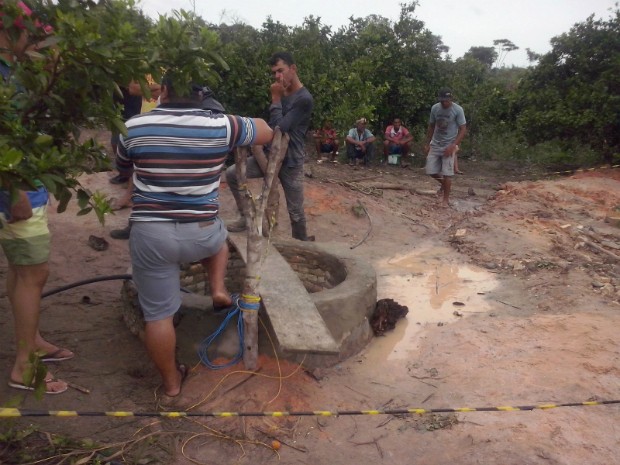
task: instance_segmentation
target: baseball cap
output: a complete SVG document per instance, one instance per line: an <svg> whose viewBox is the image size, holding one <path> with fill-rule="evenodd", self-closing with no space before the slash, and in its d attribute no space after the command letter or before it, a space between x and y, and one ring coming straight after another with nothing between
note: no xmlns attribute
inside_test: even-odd
<svg viewBox="0 0 620 465"><path fill-rule="evenodd" d="M365 124L367 123L367 119L363 117L359 119L356 122L356 124Z"/></svg>
<svg viewBox="0 0 620 465"><path fill-rule="evenodd" d="M438 93L438 98L440 101L445 100L451 100L453 96L450 88L444 87L446 88L441 88Z"/></svg>

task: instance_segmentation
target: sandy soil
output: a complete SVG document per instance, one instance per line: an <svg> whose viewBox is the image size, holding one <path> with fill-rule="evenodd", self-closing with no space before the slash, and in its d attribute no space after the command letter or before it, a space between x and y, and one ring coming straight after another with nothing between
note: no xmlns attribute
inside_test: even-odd
<svg viewBox="0 0 620 465"><path fill-rule="evenodd" d="M214 328L188 328L185 320L179 328L179 350L194 367L181 396L171 405L159 405L155 393L158 379L139 340L130 334L121 319L120 281L101 282L75 288L44 299L41 329L52 340L77 352L74 359L52 367L57 375L90 390L89 394L73 389L60 396L48 396L41 401L23 396L0 382L0 403L44 410L121 411L188 410L194 412L231 411L331 411L412 408L437 409L520 406L620 399L620 340L616 332L620 325L620 229L604 220L620 202L620 170L601 170L560 177L540 177L524 166L495 165L463 159L460 165L466 174L455 179L452 209L441 209L432 184L419 167L405 170L393 167L354 170L346 165L308 163L306 193L310 232L320 241L355 245L370 235L351 252L370 261L377 271L379 298L390 297L409 308L409 313L390 334L374 339L362 352L336 366L311 373L294 364L263 357L257 375L246 373L241 365L216 372L198 364L196 333L206 337ZM102 444L125 443L127 448L114 459L126 463L198 463L373 464L378 462L404 464L614 464L620 452L620 406L616 405L564 407L547 410L391 415L176 419L79 417L0 420L0 430L31 425L54 436L31 434L31 444L40 446L57 436ZM110 239L109 230L125 225L128 211L120 211L100 226L94 216L78 217L72 213L50 215L54 242L48 290L84 279L125 273L129 265L127 242ZM12 322L4 296L0 316L4 378L8 376L13 350ZM119 197L121 189L108 183L109 172L84 177L84 184ZM87 245L90 234L109 239L107 251L97 252ZM231 192L222 189L222 217L233 217ZM0 462L16 463L17 450L0 449ZM275 235L288 238L290 231L284 220ZM369 215L356 216L352 209L361 203ZM0 276L3 287L7 264L1 257ZM282 442L278 452L271 449L272 438ZM60 455L45 463L61 463Z"/></svg>

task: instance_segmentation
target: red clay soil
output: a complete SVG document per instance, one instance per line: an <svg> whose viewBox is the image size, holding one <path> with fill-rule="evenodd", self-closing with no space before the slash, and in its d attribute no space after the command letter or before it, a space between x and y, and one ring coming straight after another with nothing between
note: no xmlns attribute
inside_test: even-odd
<svg viewBox="0 0 620 465"><path fill-rule="evenodd" d="M121 318L120 280L82 286L44 299L41 328L50 339L77 352L75 358L51 367L56 375L90 390L88 394L75 389L39 401L0 384L0 404L47 410L151 412L160 409L202 412L330 411L409 408L438 409L533 405L620 399L620 262L620 229L605 220L620 203L620 170L609 169L561 177L543 177L524 166L461 160L461 168L467 174L455 178L452 209L440 209L435 184L424 175L418 162L413 170L394 167L353 170L348 166L309 162L306 191L309 231L318 241L342 243L377 269L378 298L392 298L410 310L393 331L373 340L361 353L331 368L309 372L301 366L263 356L257 374L245 373L242 364L221 371L199 366L195 348L214 328L200 327L200 319L184 320L179 328L179 351L193 368L180 396L172 401L157 396L157 376L140 341L125 328ZM41 446L56 435L103 444L125 443L126 447L115 459L122 463L351 464L401 464L606 465L617 462L620 451L620 404L525 411L434 412L426 414L199 418L184 419L79 417L0 420L0 429L29 427L54 435L30 435L31 444ZM120 211L101 226L93 215L77 218L74 204L66 214L49 216L54 241L48 290L91 277L125 273L130 263L126 242L110 239L109 230L126 225L127 210ZM0 354L8 377L14 342L8 299L2 298ZM108 183L109 172L83 177L84 185L118 197L122 188ZM226 187L222 191L222 217L234 218L233 200ZM87 244L90 234L106 238L110 244L106 251L95 251ZM282 204L276 237L290 237L286 213ZM0 462L17 464L18 451L0 448ZM3 284L7 262L0 258L0 277ZM392 184L392 188L376 189L371 183ZM274 438L283 445L277 452L271 447ZM41 463L61 463L61 455Z"/></svg>

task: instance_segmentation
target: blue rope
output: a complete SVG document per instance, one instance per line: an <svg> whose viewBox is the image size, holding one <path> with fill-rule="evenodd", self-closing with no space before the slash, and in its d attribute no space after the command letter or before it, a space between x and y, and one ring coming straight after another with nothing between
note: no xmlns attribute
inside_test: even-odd
<svg viewBox="0 0 620 465"><path fill-rule="evenodd" d="M233 365L242 359L244 348L244 328L242 314L243 311L258 311L260 307L260 302L256 303L247 303L237 294L232 295L233 304L222 322L216 330L204 340L200 344L198 350L198 356L203 364L212 369L222 369ZM227 325L235 317L237 317L237 329L239 341L239 349L237 354L229 362L218 365L210 361L208 354L208 350L211 345L218 337L222 335Z"/></svg>

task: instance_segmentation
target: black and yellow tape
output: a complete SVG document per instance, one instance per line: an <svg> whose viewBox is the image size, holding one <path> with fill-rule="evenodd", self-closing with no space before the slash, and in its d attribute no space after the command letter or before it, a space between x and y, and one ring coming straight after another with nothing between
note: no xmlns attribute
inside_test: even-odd
<svg viewBox="0 0 620 465"><path fill-rule="evenodd" d="M620 404L620 400L603 400L599 401L573 402L569 403L551 403L535 405L515 406L442 408L429 409L421 408L411 408L380 410L355 410L333 411L326 410L304 411L243 412L198 412L168 411L144 412L116 411L91 411L53 410L52 411L10 408L0 408L0 418L29 417L59 417L63 418L74 417L115 417L119 418L132 417L161 417L172 418L195 417L217 417L221 418L238 417L281 417L304 416L324 416L379 415L399 415L441 413L497 412L531 411L536 410L547 410L565 407L599 406L615 404Z"/></svg>

